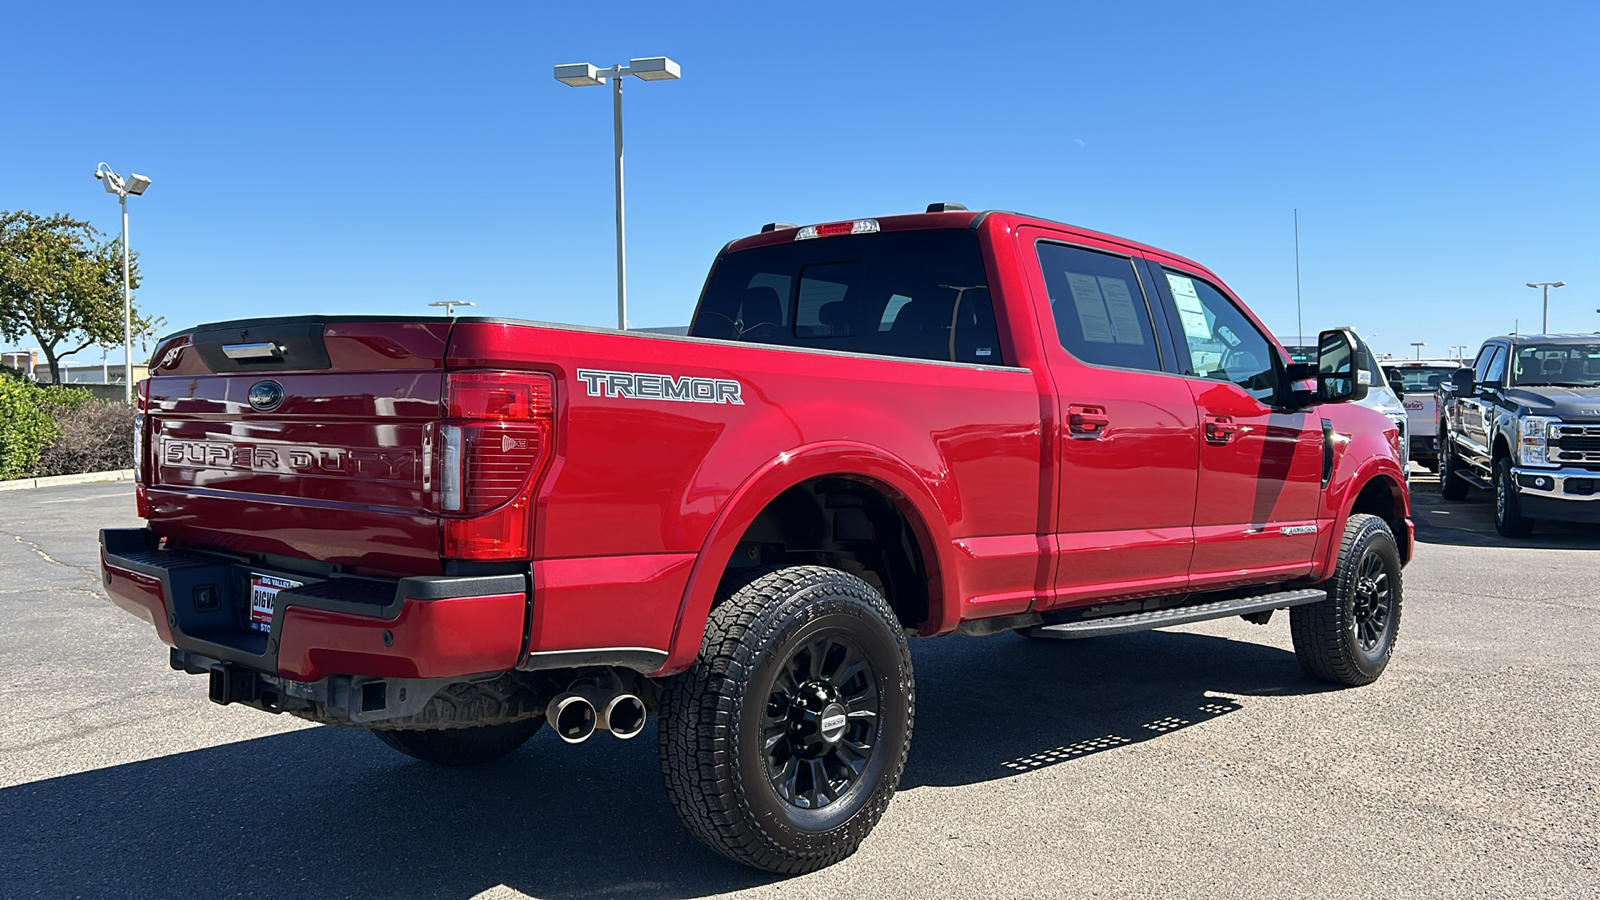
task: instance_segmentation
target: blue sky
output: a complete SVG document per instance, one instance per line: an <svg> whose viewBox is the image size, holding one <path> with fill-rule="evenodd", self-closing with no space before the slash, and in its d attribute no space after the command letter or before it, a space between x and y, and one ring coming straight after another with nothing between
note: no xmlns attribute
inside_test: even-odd
<svg viewBox="0 0 1600 900"><path fill-rule="evenodd" d="M1600 55L1594 50L1598 3L846 3L72 4L5 1L0 10L0 208L72 213L114 232L117 204L89 177L97 161L152 177L150 193L132 201L132 241L148 279L140 301L175 328L231 316L320 312L426 314L429 300L472 299L479 314L602 325L615 323L609 89L571 89L551 80L551 65L667 54L682 63L683 81L626 84L630 321L639 326L686 323L710 260L723 243L773 220L807 223L920 210L933 200L1023 211L1137 239L1197 259L1214 269L1282 336L1296 331L1292 210L1299 208L1305 328L1352 324L1381 352L1438 354L1513 329L1538 330L1541 303L1525 281L1566 280L1551 296L1551 330L1600 330Z"/></svg>

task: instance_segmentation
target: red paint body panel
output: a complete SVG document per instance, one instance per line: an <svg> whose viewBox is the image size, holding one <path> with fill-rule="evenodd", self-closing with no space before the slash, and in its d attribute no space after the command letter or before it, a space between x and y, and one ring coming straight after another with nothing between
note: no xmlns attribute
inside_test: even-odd
<svg viewBox="0 0 1600 900"><path fill-rule="evenodd" d="M291 606L283 615L278 664L281 676L311 683L333 673L402 678L439 678L510 670L518 663L527 599L518 594L440 600L405 600L397 618L393 621ZM392 646L385 646L384 633L392 634Z"/></svg>
<svg viewBox="0 0 1600 900"><path fill-rule="evenodd" d="M907 517L929 579L925 635L949 633L965 620L1226 585L1325 577L1341 525L1364 484L1382 477L1408 505L1403 479L1376 412L1347 407L1274 414L1233 386L1163 373L1100 368L1076 361L1058 341L1033 242L1049 239L1179 266L1222 284L1203 267L1133 242L1014 214L949 213L879 218L883 231L976 227L1006 366L967 365L497 320L325 320L322 333L330 368L273 373L287 397L280 408L261 413L247 402L266 369L213 373L186 332L157 347L147 417L151 462L144 484L153 532L179 546L338 564L359 575L426 575L450 571L441 554L440 419L449 371L543 371L555 378L554 457L533 495L532 599L528 652L645 647L669 653L659 674L681 671L697 655L714 593L737 543L761 511L786 489L809 479L843 475L878 488ZM411 677L508 669L517 662L528 603L510 596L406 603L396 623L291 607L282 633L281 670L300 680L354 672ZM738 381L740 402L706 403L592 394L579 369ZM162 598L130 572L112 571L120 602L164 625ZM1201 439L1203 414L1229 415L1245 429L1233 447L1208 448ZM1321 489L1321 418L1333 419L1342 435L1331 485ZM1106 428L1092 440L1074 439L1068 419L1087 406L1104 413ZM744 238L731 251L794 240L786 231ZM1284 525L1317 525L1316 534L1283 536ZM396 634L392 649L378 639L386 627Z"/></svg>
<svg viewBox="0 0 1600 900"><path fill-rule="evenodd" d="M101 552L102 570L106 577L103 581L107 595L114 604L139 618L151 623L164 644L175 645L168 619L168 610L160 581L156 578L107 563L103 548Z"/></svg>
<svg viewBox="0 0 1600 900"><path fill-rule="evenodd" d="M585 558L537 561L533 567L534 582L538 587L529 646L537 652L601 647L665 649L670 643L680 603L696 558L694 553L639 556Z"/></svg>

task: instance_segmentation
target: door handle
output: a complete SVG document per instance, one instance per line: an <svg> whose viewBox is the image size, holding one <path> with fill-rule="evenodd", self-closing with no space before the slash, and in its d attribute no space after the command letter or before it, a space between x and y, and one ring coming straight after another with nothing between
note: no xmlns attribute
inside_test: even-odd
<svg viewBox="0 0 1600 900"><path fill-rule="evenodd" d="M1092 440L1100 438L1108 429L1110 421L1103 407L1072 404L1068 408L1068 431L1070 438L1078 440Z"/></svg>
<svg viewBox="0 0 1600 900"><path fill-rule="evenodd" d="M1219 445L1227 444L1240 430L1239 426L1233 423L1231 417L1224 416L1206 415L1204 422L1204 435L1207 443Z"/></svg>

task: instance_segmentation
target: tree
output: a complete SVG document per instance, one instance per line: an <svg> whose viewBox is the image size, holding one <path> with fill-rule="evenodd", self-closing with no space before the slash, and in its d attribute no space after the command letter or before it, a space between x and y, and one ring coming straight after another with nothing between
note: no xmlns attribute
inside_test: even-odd
<svg viewBox="0 0 1600 900"><path fill-rule="evenodd" d="M49 364L52 380L61 383L60 361L95 344L108 348L123 342L122 251L120 239L97 242L100 233L89 224L61 214L42 216L26 211L0 211L0 338L13 343L30 334L38 343ZM161 319L140 315L135 305L131 329L135 338L151 335L164 323ZM137 289L140 279L135 253L130 268L130 284Z"/></svg>

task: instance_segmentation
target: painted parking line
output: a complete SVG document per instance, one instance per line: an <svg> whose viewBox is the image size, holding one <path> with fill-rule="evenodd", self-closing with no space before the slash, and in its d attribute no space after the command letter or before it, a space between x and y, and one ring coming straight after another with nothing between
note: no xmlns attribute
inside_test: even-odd
<svg viewBox="0 0 1600 900"><path fill-rule="evenodd" d="M48 504L73 503L129 497L133 496L134 492L130 491L111 494L104 494L82 497L51 500L46 500L36 501L41 505Z"/></svg>

